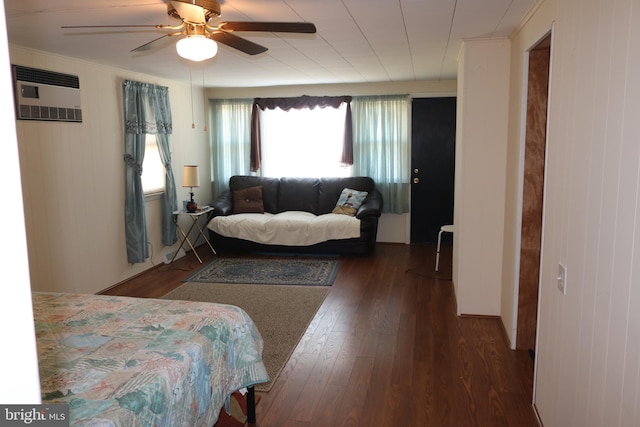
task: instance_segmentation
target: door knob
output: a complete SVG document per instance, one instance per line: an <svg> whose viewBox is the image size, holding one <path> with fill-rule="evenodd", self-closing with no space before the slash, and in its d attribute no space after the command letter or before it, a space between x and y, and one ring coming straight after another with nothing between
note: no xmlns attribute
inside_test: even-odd
<svg viewBox="0 0 640 427"><path fill-rule="evenodd" d="M417 178L413 178L413 183L415 184L419 183L420 179L419 181L419 178L415 177Z"/></svg>

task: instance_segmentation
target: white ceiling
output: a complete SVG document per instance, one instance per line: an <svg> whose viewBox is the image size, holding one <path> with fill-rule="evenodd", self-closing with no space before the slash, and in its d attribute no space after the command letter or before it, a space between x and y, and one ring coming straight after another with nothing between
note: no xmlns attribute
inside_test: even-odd
<svg viewBox="0 0 640 427"><path fill-rule="evenodd" d="M260 33L235 33L269 48L266 53L250 56L221 44L215 58L203 63L189 63L176 55L174 44L175 38L169 38L171 43L144 53L130 53L133 49L167 33L156 29L61 29L61 26L86 25L177 24L175 20L168 17L165 0L4 0L9 42L16 45L171 79L204 81L206 87L242 87L282 85L375 82L456 79L457 57L463 39L509 36L537 0L220 0L223 21L305 21L315 23L318 32L312 35Z"/></svg>

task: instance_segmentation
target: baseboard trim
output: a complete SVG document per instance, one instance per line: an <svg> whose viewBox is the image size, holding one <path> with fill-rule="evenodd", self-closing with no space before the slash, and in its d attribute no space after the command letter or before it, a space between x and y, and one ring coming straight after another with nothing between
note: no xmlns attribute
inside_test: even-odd
<svg viewBox="0 0 640 427"><path fill-rule="evenodd" d="M508 348L513 350L511 347L511 343L509 339L501 316L497 315L482 315L464 314L460 314L459 317L464 318L472 318L489 319L493 319L497 320L500 324L500 328L501 334Z"/></svg>
<svg viewBox="0 0 640 427"><path fill-rule="evenodd" d="M465 313L461 314L458 316L465 318L474 318L493 319L500 319L502 318L498 315L489 315L469 314L463 314Z"/></svg>
<svg viewBox="0 0 640 427"><path fill-rule="evenodd" d="M543 423L538 410L537 406L533 402L532 406L535 416L538 422L540 427L544 427L544 423Z"/></svg>
<svg viewBox="0 0 640 427"><path fill-rule="evenodd" d="M160 264L157 264L152 261L150 256L149 260L151 264L148 268L108 287L103 289L95 294L99 295L103 294L129 281L145 274L161 265L165 265L164 263ZM201 247L206 245L206 243L202 243L195 247L197 251ZM185 256L188 256L192 252L190 249L185 251ZM178 258L175 259L174 262L178 262Z"/></svg>
<svg viewBox="0 0 640 427"><path fill-rule="evenodd" d="M515 346L516 347L511 341L507 332L504 322L502 321L502 317L500 317L500 321L502 334L508 346L511 350L516 350Z"/></svg>

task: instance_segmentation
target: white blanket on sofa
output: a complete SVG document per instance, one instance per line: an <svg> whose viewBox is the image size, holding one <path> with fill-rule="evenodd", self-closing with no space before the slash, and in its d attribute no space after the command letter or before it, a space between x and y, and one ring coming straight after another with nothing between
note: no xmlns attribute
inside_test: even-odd
<svg viewBox="0 0 640 427"><path fill-rule="evenodd" d="M322 242L327 240L355 238L360 237L360 220L352 216L332 213L317 216L309 212L295 211L289 211L276 214L242 213L215 217L208 223L207 227L222 236L238 238L264 244L295 246L306 246Z"/></svg>

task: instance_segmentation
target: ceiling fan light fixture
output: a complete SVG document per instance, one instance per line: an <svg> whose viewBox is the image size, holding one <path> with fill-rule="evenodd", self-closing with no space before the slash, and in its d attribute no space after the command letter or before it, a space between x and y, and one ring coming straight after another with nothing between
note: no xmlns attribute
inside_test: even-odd
<svg viewBox="0 0 640 427"><path fill-rule="evenodd" d="M192 36L189 36L179 40L176 44L176 49L179 56L188 60L199 62L212 58L217 54L217 43L213 40L207 37L200 35L196 35Z"/></svg>

